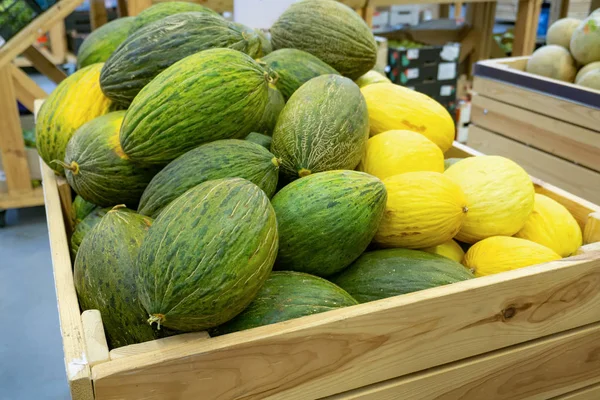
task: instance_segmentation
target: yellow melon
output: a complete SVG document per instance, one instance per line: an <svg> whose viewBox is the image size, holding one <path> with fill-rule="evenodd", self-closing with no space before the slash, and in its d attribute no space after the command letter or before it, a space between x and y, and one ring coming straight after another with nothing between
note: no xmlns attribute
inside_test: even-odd
<svg viewBox="0 0 600 400"><path fill-rule="evenodd" d="M509 159L498 156L481 156L467 158L458 162L447 169L443 174L458 184L465 194L469 210L461 229L455 239L468 243L474 243L487 237L503 235L512 236L522 228L533 209L534 201L534 187L528 174L518 165Z"/></svg>
<svg viewBox="0 0 600 400"><path fill-rule="evenodd" d="M577 68L575 62L568 49L557 45L549 45L540 48L534 52L527 62L526 68L526 72L568 82L574 82L575 77L577 72Z"/></svg>
<svg viewBox="0 0 600 400"><path fill-rule="evenodd" d="M468 210L464 195L459 186L439 172L422 172L410 172L387 178L383 181L388 194L385 212L381 223L373 241L385 247L396 247L417 249L439 245L453 238L459 230Z"/></svg>
<svg viewBox="0 0 600 400"><path fill-rule="evenodd" d="M438 146L421 134L410 131L393 130L385 132L370 138L367 143L367 148L360 165L359 169L381 179L407 172L422 171L444 172L444 155Z"/></svg>
<svg viewBox="0 0 600 400"><path fill-rule="evenodd" d="M422 134L439 146L444 153L452 146L455 134L455 127L453 119L445 108L430 97L407 88L390 83L377 83L360 88L367 103L371 132L371 136L391 130L410 130Z"/></svg>
<svg viewBox="0 0 600 400"><path fill-rule="evenodd" d="M533 210L523 227L515 236L541 244L553 250L564 258L574 253L582 244L582 232L576 220L565 207L554 200L541 194L535 194L535 201Z"/></svg>
<svg viewBox="0 0 600 400"><path fill-rule="evenodd" d="M355 82L361 88L365 86L377 83L389 83L391 82L387 77L380 73L374 70L371 70L366 73L357 79Z"/></svg>
<svg viewBox="0 0 600 400"><path fill-rule="evenodd" d="M528 240L519 238L500 236L495 236L483 240L477 243L470 248L465 255L463 262L465 266L473 271L476 276L484 276L521 268L529 266L561 259L560 255L556 253L550 248Z"/></svg>
<svg viewBox="0 0 600 400"><path fill-rule="evenodd" d="M448 241L436 246L422 249L422 251L440 255L458 262L462 262L465 254L462 248L457 242L453 240Z"/></svg>

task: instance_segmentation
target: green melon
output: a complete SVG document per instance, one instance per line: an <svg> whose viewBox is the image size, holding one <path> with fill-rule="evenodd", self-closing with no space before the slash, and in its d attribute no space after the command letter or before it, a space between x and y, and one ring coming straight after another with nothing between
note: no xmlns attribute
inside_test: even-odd
<svg viewBox="0 0 600 400"><path fill-rule="evenodd" d="M400 249L386 249L373 251L365 253L350 266L339 274L331 278L331 281L347 291L354 298L361 303L382 299L475 278L473 274L461 264L448 258L434 254L416 250Z"/></svg>
<svg viewBox="0 0 600 400"><path fill-rule="evenodd" d="M98 207L98 206L85 200L81 196L77 195L74 199L71 207L72 221L73 227L80 223L83 219Z"/></svg>
<svg viewBox="0 0 600 400"><path fill-rule="evenodd" d="M289 270L303 272L325 277L337 273L355 260L367 247L375 234L384 212L387 195L383 183L377 178L362 172L350 171L329 171L311 175L293 182L286 186L273 197L272 203L277 215L280 238L280 247L275 268L279 270Z"/></svg>
<svg viewBox="0 0 600 400"><path fill-rule="evenodd" d="M263 115L268 99L268 75L249 55L230 49L210 49L189 56L165 70L141 91L129 108L123 122L120 137L122 147L126 154L136 161L152 164L165 165L182 154L202 144L220 139L233 138L244 138L248 133L255 131Z"/></svg>
<svg viewBox="0 0 600 400"><path fill-rule="evenodd" d="M600 90L600 69L596 69L590 71L583 75L577 83L578 85L592 89Z"/></svg>
<svg viewBox="0 0 600 400"><path fill-rule="evenodd" d="M282 172L290 179L305 176L312 173L338 169L354 169L359 163L365 151L369 133L369 118L365 100L357 85L349 79L336 75L324 75L312 79L295 92L286 105L280 115L273 135L272 152L282 160Z"/></svg>
<svg viewBox="0 0 600 400"><path fill-rule="evenodd" d="M357 79L375 66L377 55L377 46L371 30L356 12L347 6L332 0L304 0L291 5L272 26L270 30L274 49L293 48L303 50L314 55L325 62L343 75L353 80Z"/></svg>
<svg viewBox="0 0 600 400"><path fill-rule="evenodd" d="M96 63L105 62L120 44L128 37L135 18L133 17L122 17L107 23L94 31L87 36L79 48L77 56L77 67L80 68Z"/></svg>
<svg viewBox="0 0 600 400"><path fill-rule="evenodd" d="M239 178L229 178L209 181L196 186L185 193L167 206L155 221L142 245L136 265L138 270L138 285L141 301L150 317L149 322L182 331L197 331L218 326L235 317L252 301L270 273L277 253L278 243L278 234L276 217L268 198L260 188L247 180Z"/></svg>
<svg viewBox="0 0 600 400"><path fill-rule="evenodd" d="M117 204L124 204L130 207L136 207L143 192L150 181L156 173L157 169L134 164L122 150L119 140L119 132L126 111L117 111L97 118L84 125L76 131L67 146L64 162L65 173L67 180L76 193L88 201L100 206L109 206Z"/></svg>
<svg viewBox="0 0 600 400"><path fill-rule="evenodd" d="M449 168L449 167L462 160L462 158L449 158L444 160L444 168L445 170Z"/></svg>
<svg viewBox="0 0 600 400"><path fill-rule="evenodd" d="M581 22L581 20L573 18L562 18L553 23L549 28L547 32L546 39L546 43L549 45L558 45L563 47L569 49L572 36L574 31Z"/></svg>
<svg viewBox="0 0 600 400"><path fill-rule="evenodd" d="M260 133L252 132L245 138L245 140L258 144L267 149L270 149L271 144L273 139L269 136Z"/></svg>
<svg viewBox="0 0 600 400"><path fill-rule="evenodd" d="M594 13L580 23L573 33L570 44L570 50L573 57L580 65L586 65L593 62L600 61L600 13Z"/></svg>
<svg viewBox="0 0 600 400"><path fill-rule="evenodd" d="M255 131L271 136L272 135L278 119L281 112L285 106L285 101L281 92L271 83L269 83L268 100L261 119Z"/></svg>
<svg viewBox="0 0 600 400"><path fill-rule="evenodd" d="M216 336L228 333L244 330L328 311L358 304L347 292L326 280L309 274L286 271L272 273L259 291L256 297L242 313L223 325L211 330L211 336Z"/></svg>
<svg viewBox="0 0 600 400"><path fill-rule="evenodd" d="M98 207L85 217L81 222L76 225L71 236L70 247L71 259L73 263L76 258L79 248L82 242L85 237L89 232L102 218L110 209L103 209Z"/></svg>
<svg viewBox="0 0 600 400"><path fill-rule="evenodd" d="M271 42L269 37L268 34L263 31L259 29L256 29L256 32L260 40L261 44L261 54L258 56L261 57L265 56L269 54L273 51Z"/></svg>
<svg viewBox="0 0 600 400"><path fill-rule="evenodd" d="M526 67L526 72L568 82L573 82L577 72L576 64L568 50L558 45L549 45L542 47L535 51L528 61Z"/></svg>
<svg viewBox="0 0 600 400"><path fill-rule="evenodd" d="M198 147L186 153L170 163L152 179L141 198L138 212L155 218L168 204L188 190L197 185L206 181L224 178L244 178L259 186L269 198L273 196L277 185L279 162L269 151L258 144L242 140L232 139L212 142Z"/></svg>
<svg viewBox="0 0 600 400"><path fill-rule="evenodd" d="M96 309L100 311L109 347L114 348L156 339L154 331L146 322L146 314L138 300L135 280L136 274L134 267L138 252L152 222L150 218L141 216L127 209L115 207L106 214L89 233L81 245L74 267L74 281L82 311L92 309Z"/></svg>
<svg viewBox="0 0 600 400"><path fill-rule="evenodd" d="M171 2L158 3L142 11L136 16L131 28L132 33L143 27L172 15L187 12L199 12L209 14L215 16L221 16L211 9L202 5L188 2L170 1Z"/></svg>
<svg viewBox="0 0 600 400"><path fill-rule="evenodd" d="M281 49L275 51L264 57L260 61L277 74L276 86L281 92L286 100L301 86L309 80L318 76L330 74L339 74L336 70L318 58L304 51L295 49Z"/></svg>
<svg viewBox="0 0 600 400"><path fill-rule="evenodd" d="M254 30L225 20L219 16L195 12L188 12L169 16L146 26L130 35L117 49L105 63L100 78L101 87L106 96L121 104L128 105L145 85L160 73L179 60L203 50L214 48L230 48L247 53L254 58L260 53L260 41Z"/></svg>

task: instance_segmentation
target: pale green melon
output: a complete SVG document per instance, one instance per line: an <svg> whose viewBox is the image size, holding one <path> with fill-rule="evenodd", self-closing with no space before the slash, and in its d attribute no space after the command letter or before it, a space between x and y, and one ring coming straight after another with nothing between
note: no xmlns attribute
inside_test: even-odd
<svg viewBox="0 0 600 400"><path fill-rule="evenodd" d="M581 22L581 19L569 18L564 18L558 20L552 24L548 30L547 35L547 45L558 45L563 47L569 49L571 38L574 31Z"/></svg>
<svg viewBox="0 0 600 400"><path fill-rule="evenodd" d="M528 61L526 71L530 73L568 82L573 82L577 72L575 63L568 50L563 47L556 45L547 45L535 51Z"/></svg>
<svg viewBox="0 0 600 400"><path fill-rule="evenodd" d="M600 61L600 13L596 12L580 23L573 33L570 44L570 50L572 55L577 62L582 65L586 65L593 62Z"/></svg>
<svg viewBox="0 0 600 400"><path fill-rule="evenodd" d="M600 68L588 72L579 80L578 84L581 86L587 87L593 89L600 90Z"/></svg>
<svg viewBox="0 0 600 400"><path fill-rule="evenodd" d="M600 61L596 62L594 62L587 65L581 68L577 74L575 81L576 85L581 80L586 73L591 71L593 70L600 69Z"/></svg>

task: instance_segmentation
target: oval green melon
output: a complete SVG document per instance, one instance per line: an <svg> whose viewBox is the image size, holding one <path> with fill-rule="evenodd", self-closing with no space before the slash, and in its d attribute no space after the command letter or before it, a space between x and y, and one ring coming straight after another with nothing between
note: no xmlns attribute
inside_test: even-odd
<svg viewBox="0 0 600 400"><path fill-rule="evenodd" d="M77 195L74 199L72 203L71 210L73 227L80 223L83 219L98 207L98 206L92 203L85 200L81 196Z"/></svg>
<svg viewBox="0 0 600 400"><path fill-rule="evenodd" d="M575 79L575 83L577 84L586 73L593 70L598 69L600 69L600 61L596 62L594 62L587 65L581 68L578 72Z"/></svg>
<svg viewBox="0 0 600 400"><path fill-rule="evenodd" d="M100 78L101 87L106 96L121 104L128 105L145 85L160 73L179 60L203 50L214 48L230 48L247 53L254 58L260 50L260 41L254 30L225 20L219 16L195 12L188 12L169 16L146 26L130 35L116 50L105 63Z"/></svg>
<svg viewBox="0 0 600 400"><path fill-rule="evenodd" d="M255 131L271 136L272 135L278 119L281 112L285 106L285 100L281 92L271 83L269 83L268 96L268 100L261 119Z"/></svg>
<svg viewBox="0 0 600 400"><path fill-rule="evenodd" d="M256 297L243 312L223 325L211 330L211 336L215 336L262 326L358 304L347 292L327 280L309 274L287 271L272 272L271 274L259 291Z"/></svg>
<svg viewBox="0 0 600 400"><path fill-rule="evenodd" d="M573 57L580 65L586 65L600 60L600 13L594 13L580 23L573 33L570 44L570 50Z"/></svg>
<svg viewBox="0 0 600 400"><path fill-rule="evenodd" d="M105 209L98 207L85 217L81 222L76 225L73 231L70 242L70 250L72 262L76 260L77 253L82 242L85 237L91 230L102 218L110 209L105 208Z"/></svg>
<svg viewBox="0 0 600 400"><path fill-rule="evenodd" d="M359 15L349 7L333 0L305 0L292 4L273 25L270 30L274 49L293 48L303 50L314 55L332 67L341 74L353 80L357 79L375 66L377 55L377 46L373 35L370 29Z"/></svg>
<svg viewBox="0 0 600 400"><path fill-rule="evenodd" d="M449 168L449 167L462 160L464 159L462 158L449 158L444 160L444 168L445 170Z"/></svg>
<svg viewBox="0 0 600 400"><path fill-rule="evenodd" d="M372 69L362 76L358 78L355 82L361 88L368 85L378 83L391 83L391 81L385 76L379 72Z"/></svg>
<svg viewBox="0 0 600 400"><path fill-rule="evenodd" d="M117 111L97 118L79 128L68 143L64 162L65 173L67 180L76 193L86 200L100 206L109 206L117 204L124 204L130 207L136 207L143 192L150 181L156 173L157 169L134 164L122 150L119 140L119 132L126 111Z"/></svg>
<svg viewBox="0 0 600 400"><path fill-rule="evenodd" d="M136 287L134 266L141 244L145 237L152 222L150 218L138 215L130 210L115 207L106 214L87 235L80 248L74 267L74 281L80 305L82 310L96 309L100 311L109 347L114 348L156 339L154 331L146 322L146 314L138 299Z"/></svg>
<svg viewBox="0 0 600 400"><path fill-rule="evenodd" d="M277 79L275 84L281 92L286 100L290 98L293 93L305 83L311 79L318 76L330 74L339 74L336 70L327 64L311 54L301 50L293 49L281 49L275 51L259 60L266 64L268 68L277 74Z"/></svg>
<svg viewBox="0 0 600 400"><path fill-rule="evenodd" d="M260 58L269 54L273 51L271 42L269 37L267 33L260 29L256 29L256 32L260 40L261 46L261 52L259 56Z"/></svg>
<svg viewBox="0 0 600 400"><path fill-rule="evenodd" d="M553 23L549 28L547 32L546 41L547 45L558 45L563 47L569 49L572 36L574 31L581 22L581 20L573 18L562 18Z"/></svg>
<svg viewBox="0 0 600 400"><path fill-rule="evenodd" d="M350 266L330 280L347 291L354 298L361 303L382 299L475 278L473 274L461 264L445 257L416 250L400 249L386 249L373 251L365 253Z"/></svg>
<svg viewBox="0 0 600 400"><path fill-rule="evenodd" d="M196 186L169 204L155 221L142 245L137 262L139 291L142 303L150 317L149 322L182 331L197 331L218 326L233 318L248 306L268 277L276 257L278 245L278 233L276 217L268 198L260 188L247 180L239 178L229 178L209 181Z"/></svg>
<svg viewBox="0 0 600 400"><path fill-rule="evenodd" d="M232 139L212 142L198 147L186 153L170 163L154 177L142 195L138 210L142 214L156 218L163 209L172 201L193 187L206 181L224 178L244 178L259 186L270 199L273 195L277 186L279 162L269 151L258 144L243 140Z"/></svg>
<svg viewBox="0 0 600 400"><path fill-rule="evenodd" d="M188 2L170 1L171 2L158 3L142 11L136 16L131 28L132 33L150 24L167 17L173 15L185 12L199 12L209 14L215 16L221 16L211 9L202 5Z"/></svg>
<svg viewBox="0 0 600 400"><path fill-rule="evenodd" d="M365 100L357 85L349 79L336 75L325 75L312 79L297 90L287 103L280 115L273 135L272 152L282 160L282 173L291 179L329 170L344 169L352 170L358 165L365 151L369 133L369 119Z"/></svg>
<svg viewBox="0 0 600 400"><path fill-rule="evenodd" d="M266 149L270 149L271 144L273 139L269 136L260 133L252 132L244 139L246 140L260 145Z"/></svg>
<svg viewBox="0 0 600 400"><path fill-rule="evenodd" d="M577 83L578 85L596 90L600 90L600 68L588 72L580 78L580 79Z"/></svg>
<svg viewBox="0 0 600 400"><path fill-rule="evenodd" d="M77 56L77 67L80 68L96 63L105 62L115 50L129 35L135 19L134 17L124 17L111 21L97 29L87 36L79 48Z"/></svg>
<svg viewBox="0 0 600 400"><path fill-rule="evenodd" d="M279 270L289 270L303 272L325 277L337 273L355 260L369 245L379 225L385 209L387 194L383 183L376 177L358 171L328 171L307 176L293 182L286 186L273 197L272 203L277 215L280 238L280 247L275 268Z"/></svg>
<svg viewBox="0 0 600 400"><path fill-rule="evenodd" d="M262 118L268 99L268 77L263 69L248 55L232 49L210 49L189 56L165 70L143 89L131 104L124 119L120 137L122 148L134 161L152 164L165 165L182 154L202 144L220 139L233 138L244 138L248 133L255 131Z"/></svg>
<svg viewBox="0 0 600 400"><path fill-rule="evenodd" d="M551 78L567 82L573 82L577 72L575 62L567 49L557 45L549 45L540 48L534 52L528 61L526 67L526 72Z"/></svg>

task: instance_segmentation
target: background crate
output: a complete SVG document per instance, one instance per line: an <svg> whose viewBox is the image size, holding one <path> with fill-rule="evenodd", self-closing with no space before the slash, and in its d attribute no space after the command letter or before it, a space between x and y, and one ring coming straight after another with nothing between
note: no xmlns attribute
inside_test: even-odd
<svg viewBox="0 0 600 400"><path fill-rule="evenodd" d="M0 0L0 46L6 42L43 12L55 4L58 0Z"/></svg>

